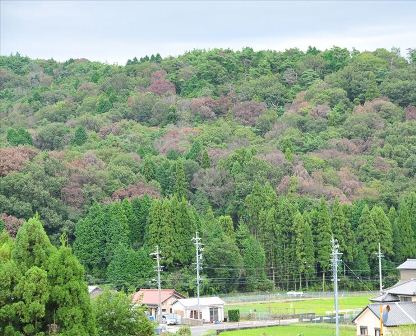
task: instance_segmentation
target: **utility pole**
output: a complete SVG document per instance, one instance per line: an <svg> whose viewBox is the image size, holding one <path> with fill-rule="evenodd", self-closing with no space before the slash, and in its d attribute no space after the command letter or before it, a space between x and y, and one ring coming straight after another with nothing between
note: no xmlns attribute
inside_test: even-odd
<svg viewBox="0 0 416 336"><path fill-rule="evenodd" d="M333 275L334 287L334 299L335 309L336 317L335 315L336 323L336 336L339 336L339 316L338 295L338 262L340 261L339 256L343 255L339 251L339 247L338 242L333 236L331 240L332 246L332 254L331 252L332 259L331 257Z"/></svg>
<svg viewBox="0 0 416 336"><path fill-rule="evenodd" d="M196 250L196 273L197 293L197 318L199 321L200 317L200 280L201 280L200 276L200 272L202 269L202 253L203 249L202 246L201 239L198 235L197 231L196 234L194 238L192 239L194 243Z"/></svg>
<svg viewBox="0 0 416 336"><path fill-rule="evenodd" d="M156 248L156 252L149 254L155 257L157 264L156 269L157 273L158 291L158 309L157 320L160 324L162 321L162 317L161 298L161 276L162 268L160 264L160 254L159 247L157 244Z"/></svg>
<svg viewBox="0 0 416 336"><path fill-rule="evenodd" d="M381 252L381 245L379 242L378 247L378 253L376 253L377 257L378 257L379 267L379 283L380 295L382 295L383 286L382 283L382 265L381 260L383 256L383 255ZM380 336L382 336L384 335L383 326L383 305L381 301L380 306Z"/></svg>
<svg viewBox="0 0 416 336"><path fill-rule="evenodd" d="M383 287L382 282L382 265L381 260L384 256L381 252L381 245L379 242L378 247L378 253L376 253L378 258L379 266L379 284L380 294L382 294Z"/></svg>

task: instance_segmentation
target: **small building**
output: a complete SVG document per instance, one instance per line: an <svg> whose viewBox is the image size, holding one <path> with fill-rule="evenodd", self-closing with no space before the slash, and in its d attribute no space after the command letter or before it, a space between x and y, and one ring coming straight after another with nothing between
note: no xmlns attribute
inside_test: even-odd
<svg viewBox="0 0 416 336"><path fill-rule="evenodd" d="M384 335L390 335L393 328L404 325L416 324L416 304L409 302L393 302L388 304L370 304L361 312L357 315L353 321L356 325L357 329L357 335L374 336L380 336L380 305L382 305L383 329Z"/></svg>
<svg viewBox="0 0 416 336"><path fill-rule="evenodd" d="M91 285L92 286L88 286L88 291L91 298L94 298L100 295L103 291L99 286L95 286Z"/></svg>
<svg viewBox="0 0 416 336"><path fill-rule="evenodd" d="M199 299L199 308L200 314L199 319L205 322L212 322L210 323L220 322L224 321L224 306L225 302L218 297L204 297ZM178 299L173 305L173 312L183 318L198 319L198 298L190 298L188 299Z"/></svg>
<svg viewBox="0 0 416 336"><path fill-rule="evenodd" d="M404 281L414 279L416 279L416 259L407 259L406 261L397 267L400 273L400 281Z"/></svg>
<svg viewBox="0 0 416 336"><path fill-rule="evenodd" d="M133 295L132 302L135 304L141 304L147 307L150 316L157 317L158 306L159 302L159 293L158 289L141 289ZM173 313L172 305L179 299L183 299L185 297L173 289L161 289L161 301L162 313Z"/></svg>
<svg viewBox="0 0 416 336"><path fill-rule="evenodd" d="M357 335L367 335L376 336L380 335L380 306L382 313L383 330L385 335L389 335L391 330L398 326L416 324L416 259L406 259L408 260L396 268L400 271L400 280L393 286L384 290L382 294L376 298L370 299L371 303L366 307L354 318L353 323L355 323L357 328Z"/></svg>

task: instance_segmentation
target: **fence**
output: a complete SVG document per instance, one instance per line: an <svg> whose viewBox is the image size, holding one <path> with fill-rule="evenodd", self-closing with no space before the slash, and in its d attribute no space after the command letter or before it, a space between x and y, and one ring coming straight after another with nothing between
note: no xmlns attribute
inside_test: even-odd
<svg viewBox="0 0 416 336"><path fill-rule="evenodd" d="M299 294L295 296L287 293L288 292L274 292L266 293L257 293L243 294L239 293L233 294L229 294L225 296L220 297L228 304L247 302L262 302L269 301L286 300L290 300L306 298L312 298L331 297L334 295L333 292L306 292ZM370 296L377 296L379 293L375 291L362 291L356 292L340 291L339 294L340 297L369 295Z"/></svg>

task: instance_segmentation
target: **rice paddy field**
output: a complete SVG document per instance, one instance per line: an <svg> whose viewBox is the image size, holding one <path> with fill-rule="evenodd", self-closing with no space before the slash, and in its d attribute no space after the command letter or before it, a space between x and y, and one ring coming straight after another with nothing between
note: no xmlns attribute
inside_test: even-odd
<svg viewBox="0 0 416 336"><path fill-rule="evenodd" d="M322 298L313 298L282 300L277 301L255 302L228 304L225 306L226 310L231 309L239 309L242 315L252 313L290 314L307 313L314 313L318 315L324 315L332 313L334 309L334 301L332 297L324 297ZM369 303L370 295L364 295L360 296L339 297L339 302L340 312L352 312L350 311L361 309Z"/></svg>

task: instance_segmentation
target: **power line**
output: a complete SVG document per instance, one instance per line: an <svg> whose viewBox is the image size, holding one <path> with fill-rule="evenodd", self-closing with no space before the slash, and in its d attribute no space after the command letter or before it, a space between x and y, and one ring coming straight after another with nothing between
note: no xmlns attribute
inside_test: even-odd
<svg viewBox="0 0 416 336"><path fill-rule="evenodd" d="M201 239L198 235L198 231L197 230L195 237L192 239L194 242L196 250L196 272L197 292L197 318L199 321L200 317L200 283L201 281L200 272L202 269L202 253L203 249L202 246Z"/></svg>
<svg viewBox="0 0 416 336"><path fill-rule="evenodd" d="M333 274L334 288L334 294L335 312L336 332L336 336L339 336L339 316L338 295L338 262L341 261L337 258L343 254L339 252L339 247L338 242L333 236L331 241L332 245L332 250L331 257Z"/></svg>

